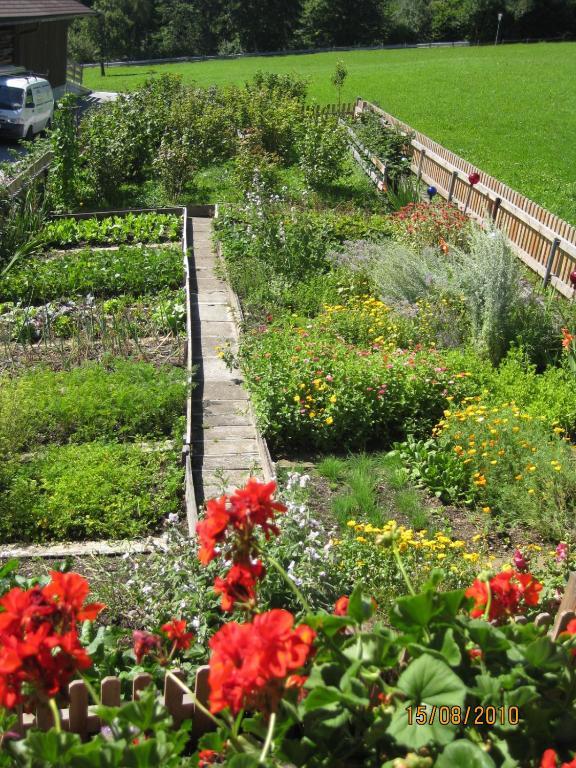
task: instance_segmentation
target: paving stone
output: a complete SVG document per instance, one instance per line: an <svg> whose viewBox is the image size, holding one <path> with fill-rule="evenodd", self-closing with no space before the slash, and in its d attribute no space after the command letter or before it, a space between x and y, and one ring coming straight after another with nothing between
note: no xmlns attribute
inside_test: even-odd
<svg viewBox="0 0 576 768"><path fill-rule="evenodd" d="M245 389L241 386L240 382L236 383L233 381L205 381L204 386L203 398L205 401L212 400L248 400L249 396Z"/></svg>
<svg viewBox="0 0 576 768"><path fill-rule="evenodd" d="M213 322L211 321L193 325L193 338L213 337L218 336L222 338L235 338L236 332L235 327L233 322Z"/></svg>
<svg viewBox="0 0 576 768"><path fill-rule="evenodd" d="M235 414L249 418L250 411L248 401L244 400L222 400L205 398L202 404L202 408L194 409L192 413L202 415L206 418L210 416L222 416L228 414Z"/></svg>
<svg viewBox="0 0 576 768"><path fill-rule="evenodd" d="M194 470L216 470L220 469L227 470L239 470L243 469L248 470L260 470L260 453L245 454L218 456L192 456L192 465Z"/></svg>
<svg viewBox="0 0 576 768"><path fill-rule="evenodd" d="M193 430L192 437L193 441L200 440L212 441L217 440L221 441L230 440L234 441L240 438L246 438L255 440L257 436L255 427L248 419L246 424L219 424L207 425L205 424L197 426ZM229 416L223 418L230 418Z"/></svg>
<svg viewBox="0 0 576 768"><path fill-rule="evenodd" d="M227 322L232 320L233 316L230 309L227 304L217 303L199 303L197 305L197 310L199 315L199 319L202 324L205 322Z"/></svg>
<svg viewBox="0 0 576 768"><path fill-rule="evenodd" d="M204 381L216 381L233 379L243 381L243 377L238 369L230 370L222 359L218 357L207 357L203 356L201 368ZM199 358L193 356L193 361L197 361Z"/></svg>
<svg viewBox="0 0 576 768"><path fill-rule="evenodd" d="M255 437L249 438L236 438L224 439L221 437L210 438L206 437L202 444L204 457L224 457L249 454L258 454L258 444Z"/></svg>

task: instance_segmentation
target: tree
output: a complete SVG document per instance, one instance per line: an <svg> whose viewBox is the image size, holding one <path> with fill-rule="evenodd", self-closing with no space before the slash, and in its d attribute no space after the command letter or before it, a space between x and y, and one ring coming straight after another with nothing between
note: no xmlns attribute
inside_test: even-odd
<svg viewBox="0 0 576 768"><path fill-rule="evenodd" d="M341 100L341 91L348 74L348 71L343 61L340 58L337 62L336 67L331 77L331 82L337 90L338 94L338 103L340 106Z"/></svg>
<svg viewBox="0 0 576 768"><path fill-rule="evenodd" d="M305 0L301 17L299 37L302 44L314 47L349 46L360 44L375 44L383 41L387 32L386 18L383 3L379 0Z"/></svg>

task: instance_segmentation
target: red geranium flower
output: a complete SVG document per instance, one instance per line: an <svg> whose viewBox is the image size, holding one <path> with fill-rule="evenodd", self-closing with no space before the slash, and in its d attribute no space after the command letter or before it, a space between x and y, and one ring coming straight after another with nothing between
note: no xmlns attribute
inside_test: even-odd
<svg viewBox="0 0 576 768"><path fill-rule="evenodd" d="M554 749L546 749L541 758L540 768L558 768L558 756ZM560 765L560 768L576 768L576 758L574 758L569 762L565 762Z"/></svg>
<svg viewBox="0 0 576 768"><path fill-rule="evenodd" d="M0 599L0 604L4 610L0 615L0 706L11 708L22 702L32 704L33 700L44 700L54 696L65 687L77 672L91 666L91 660L79 641L76 622L95 618L104 606L100 603L83 606L89 590L87 581L77 574L63 574L52 571L50 583L45 588L35 587L28 590L14 588ZM21 689L24 684L31 690L29 696L24 696Z"/></svg>
<svg viewBox="0 0 576 768"><path fill-rule="evenodd" d="M210 640L211 651L209 680L210 690L210 710L215 713L228 707L234 715L244 708L271 712L275 710L282 695L288 675L302 667L309 657L316 632L304 624L294 629L294 617L287 610L276 609L257 615L252 623L240 624L233 622L224 625Z"/></svg>
<svg viewBox="0 0 576 768"><path fill-rule="evenodd" d="M236 602L245 604L249 604L254 602L256 592L255 588L258 581L264 577L265 570L261 562L257 561L254 565L250 562L242 563L235 563L224 578L217 577L214 584L215 591L222 595L221 604L222 609L226 611L231 610Z"/></svg>
<svg viewBox="0 0 576 768"><path fill-rule="evenodd" d="M491 578L488 583L477 579L466 591L465 596L475 599L475 604L471 611L471 616L475 618L483 616L490 599L490 604L488 617L490 621L502 619L507 616L515 615L520 611L522 602L525 606L533 606L537 604L542 586L530 573L521 573L511 570L500 573Z"/></svg>
<svg viewBox="0 0 576 768"><path fill-rule="evenodd" d="M223 496L219 499L213 499L207 502L206 516L203 520L198 522L196 526L196 530L200 542L199 559L201 563L205 565L211 561L216 556L215 545L219 542L223 540L227 527L230 521L230 517L226 507L226 497Z"/></svg>
<svg viewBox="0 0 576 768"><path fill-rule="evenodd" d="M198 768L206 768L206 766L214 765L219 762L220 754L214 750L210 749L201 750L198 754Z"/></svg>
<svg viewBox="0 0 576 768"><path fill-rule="evenodd" d="M176 644L176 649L181 650L185 650L189 648L194 638L194 634L190 632L186 632L186 621L182 620L172 619L171 621L162 625L161 630L171 640Z"/></svg>
<svg viewBox="0 0 576 768"><path fill-rule="evenodd" d="M348 612L349 597L343 596L336 601L333 613L337 616L346 616Z"/></svg>

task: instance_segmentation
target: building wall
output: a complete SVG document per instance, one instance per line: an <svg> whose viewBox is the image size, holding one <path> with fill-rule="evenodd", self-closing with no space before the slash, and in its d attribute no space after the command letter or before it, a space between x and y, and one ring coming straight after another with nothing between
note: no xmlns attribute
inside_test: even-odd
<svg viewBox="0 0 576 768"><path fill-rule="evenodd" d="M13 64L14 46L14 33L12 28L0 28L0 65Z"/></svg>
<svg viewBox="0 0 576 768"><path fill-rule="evenodd" d="M66 81L67 53L67 41L68 21L52 21L47 22L15 26L14 39L14 64L23 66L32 71L47 78L55 89L64 85Z"/></svg>

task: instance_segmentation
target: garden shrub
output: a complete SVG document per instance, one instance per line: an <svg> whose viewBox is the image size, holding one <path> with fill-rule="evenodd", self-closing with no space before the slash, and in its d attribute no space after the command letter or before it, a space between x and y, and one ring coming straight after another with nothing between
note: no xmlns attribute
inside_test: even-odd
<svg viewBox="0 0 576 768"><path fill-rule="evenodd" d="M331 116L320 116L306 120L301 134L297 142L298 161L306 183L310 188L316 190L328 187L346 174L347 169L346 162L348 155L348 140L346 132L339 124L337 119Z"/></svg>
<svg viewBox="0 0 576 768"><path fill-rule="evenodd" d="M385 123L373 112L365 111L352 123L352 127L360 142L375 155L386 165L387 179L394 189L398 188L402 178L410 175L410 161L412 154L412 148L411 144L414 134L404 134L394 126L390 126Z"/></svg>
<svg viewBox="0 0 576 768"><path fill-rule="evenodd" d="M52 371L46 368L28 370L13 378L6 374L0 376L0 454L20 450L34 450L39 443L60 442L82 442L101 438L125 440L138 437L152 439L170 436L184 409L186 390L186 377L182 369L172 366L156 367L149 363L113 359L104 364L89 362L68 371Z"/></svg>
<svg viewBox="0 0 576 768"><path fill-rule="evenodd" d="M3 473L3 487L0 491L0 536L4 542L32 542L128 538L150 533L164 516L179 511L183 478L176 451L143 452L138 446L97 443L66 446L52 446L23 459L13 459Z"/></svg>
<svg viewBox="0 0 576 768"><path fill-rule="evenodd" d="M326 316L299 325L293 318L255 329L244 337L241 358L261 427L274 450L292 449L320 450L328 447L357 448L366 445L386 446L403 434L414 431L421 435L429 431L446 406L448 396L459 397L470 391L467 386L468 372L460 369L447 370L441 355L435 351L390 350L387 338L366 348L352 346L339 336L340 316L334 329L328 328Z"/></svg>
<svg viewBox="0 0 576 768"><path fill-rule="evenodd" d="M442 201L431 203L412 203L392 214L396 238L411 247L419 250L427 246L438 246L444 243L465 247L467 243L472 226L468 217L452 204Z"/></svg>
<svg viewBox="0 0 576 768"><path fill-rule="evenodd" d="M30 304L41 304L51 300L90 294L97 296L117 296L127 293L135 295L153 293L162 288L178 288L182 282L182 255L180 249L173 247L154 248L142 246L121 246L117 249L99 250L88 249L55 255L44 258L36 258L9 271L0 281L0 300L6 301L23 299Z"/></svg>
<svg viewBox="0 0 576 768"><path fill-rule="evenodd" d="M434 431L434 438L423 445L409 443L401 450L412 471L412 478L421 482L448 502L464 500L483 509L495 527L504 532L516 527L529 527L549 539L558 539L575 533L573 513L576 501L575 463L571 446L563 439L564 429L546 422L543 416L533 416L524 412L514 403L493 404L479 396L469 398L466 406L448 409Z"/></svg>

